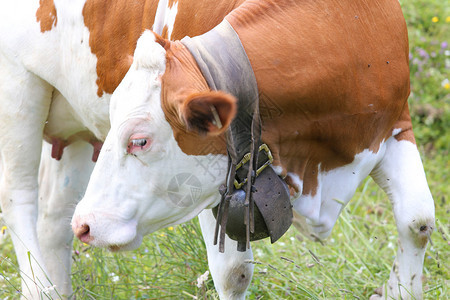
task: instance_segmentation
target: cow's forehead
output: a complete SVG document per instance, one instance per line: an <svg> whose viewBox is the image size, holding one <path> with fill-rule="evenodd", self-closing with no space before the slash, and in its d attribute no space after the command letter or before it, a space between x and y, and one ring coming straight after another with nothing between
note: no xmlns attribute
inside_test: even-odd
<svg viewBox="0 0 450 300"><path fill-rule="evenodd" d="M110 117L113 127L126 123L128 120L137 118L144 119L149 119L162 118L162 112L160 108L161 86L160 76L165 72L165 51L163 47L155 41L155 36L151 31L147 30L142 35L138 41L134 55L133 63L121 83L113 94L111 101Z"/></svg>
<svg viewBox="0 0 450 300"><path fill-rule="evenodd" d="M134 53L134 67L137 69L145 70L155 74L155 75L160 76L164 73L165 69L165 65L166 57L165 59L166 51L160 44L156 42L155 37L152 31L146 30L139 39L137 43L136 49Z"/></svg>

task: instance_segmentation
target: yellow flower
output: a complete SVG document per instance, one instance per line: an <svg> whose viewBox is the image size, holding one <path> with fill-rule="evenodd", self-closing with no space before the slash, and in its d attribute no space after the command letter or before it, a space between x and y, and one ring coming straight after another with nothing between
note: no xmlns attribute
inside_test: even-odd
<svg viewBox="0 0 450 300"><path fill-rule="evenodd" d="M159 236L161 237L165 237L165 233L161 233Z"/></svg>
<svg viewBox="0 0 450 300"><path fill-rule="evenodd" d="M440 19L436 16L431 19L431 20L433 23L437 23L439 20Z"/></svg>
<svg viewBox="0 0 450 300"><path fill-rule="evenodd" d="M173 231L175 229L172 227L173 226L169 227L168 228L169 231Z"/></svg>
<svg viewBox="0 0 450 300"><path fill-rule="evenodd" d="M450 16L447 16L445 20L446 23L450 23Z"/></svg>
<svg viewBox="0 0 450 300"><path fill-rule="evenodd" d="M444 89L448 89L446 90L450 89L450 83L446 83L445 85L444 83Z"/></svg>
<svg viewBox="0 0 450 300"><path fill-rule="evenodd" d="M5 234L6 232L7 227L6 226L2 226L1 230L1 234Z"/></svg>

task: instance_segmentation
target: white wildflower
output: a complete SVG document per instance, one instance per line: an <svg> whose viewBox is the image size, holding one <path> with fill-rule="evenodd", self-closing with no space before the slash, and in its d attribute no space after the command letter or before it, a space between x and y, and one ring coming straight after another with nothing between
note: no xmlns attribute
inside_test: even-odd
<svg viewBox="0 0 450 300"><path fill-rule="evenodd" d="M254 250L256 252L256 256L260 257L264 256L264 252L260 249L258 248Z"/></svg>
<svg viewBox="0 0 450 300"><path fill-rule="evenodd" d="M9 277L7 277L2 274L0 274L0 280L4 280L9 281L12 279Z"/></svg>
<svg viewBox="0 0 450 300"><path fill-rule="evenodd" d="M208 269L204 274L200 275L197 279L197 287L200 288L201 288L208 279L209 273Z"/></svg>
<svg viewBox="0 0 450 300"><path fill-rule="evenodd" d="M112 281L115 282L119 281L119 279L120 279L118 275L117 275L113 272L108 275L110 276Z"/></svg>

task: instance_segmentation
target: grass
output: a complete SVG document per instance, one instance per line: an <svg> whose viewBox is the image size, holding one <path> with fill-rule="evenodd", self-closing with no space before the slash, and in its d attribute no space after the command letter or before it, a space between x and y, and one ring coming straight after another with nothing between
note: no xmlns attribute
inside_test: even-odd
<svg viewBox="0 0 450 300"><path fill-rule="evenodd" d="M367 179L357 192L354 198L342 213L330 238L326 240L324 245L304 240L293 227L275 245L266 240L253 243L255 270L253 280L248 292L248 299L367 299L380 284L388 278L397 247L397 234L389 202L384 194L375 185L371 179ZM142 246L136 251L116 254L87 246L78 241L74 242L72 279L77 299L196 299L218 299L211 279L201 288L197 288L197 278L207 270L206 251L202 240L198 222L194 221L147 236ZM450 208L446 198L450 188L441 180L449 175L436 160L425 160L430 185L435 194L437 215L436 230L432 237L433 245L427 248L424 271L424 283L425 299L447 299L449 282L448 255L449 242L448 212ZM9 282L0 279L0 299L17 299L19 294L14 291L20 284L15 263L4 257L14 257L12 247L7 245L2 251L1 273L9 278Z"/></svg>
<svg viewBox="0 0 450 300"><path fill-rule="evenodd" d="M293 227L274 245L266 240L253 243L255 269L252 283L248 291L248 299L367 299L388 277L396 253L397 233L388 199L371 179L367 179L358 190L350 203L343 211L330 237L322 244L304 240ZM449 31L450 23L450 5L440 0L401 0L410 35L411 81L412 93L409 99L416 138L421 152L430 188L435 199L436 213L436 229L432 236L432 244L427 247L424 268L424 299L450 299L448 286L450 286L449 265L450 227L449 223L450 167L449 147L450 143L450 88L448 72L450 65ZM78 241L74 241L72 279L76 299L218 299L210 276L202 287L197 288L197 278L208 270L205 249L197 220L188 223L159 231L146 237L140 248L135 251L117 254L85 245ZM19 299L20 277L11 241L7 234L0 233L0 299Z"/></svg>

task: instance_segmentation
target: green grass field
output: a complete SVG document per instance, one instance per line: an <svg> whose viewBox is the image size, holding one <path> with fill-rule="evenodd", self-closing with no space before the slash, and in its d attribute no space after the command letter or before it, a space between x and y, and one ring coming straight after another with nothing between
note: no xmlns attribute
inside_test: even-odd
<svg viewBox="0 0 450 300"><path fill-rule="evenodd" d="M267 240L253 243L255 271L248 293L248 299L367 299L388 277L396 253L397 233L389 201L384 193L368 178L359 189L340 217L330 237L322 244L306 240L293 228L274 245ZM401 0L410 35L411 85L413 90L409 100L415 133L436 207L436 229L432 236L432 244L427 247L424 266L424 299L449 299L450 199L450 95L449 71L450 65L450 2L441 0ZM137 251L115 254L74 241L72 278L76 299L218 299L210 276L202 287L197 287L197 278L208 270L205 249L197 219L192 222L159 231L146 237ZM6 227L5 233L0 232L0 299L19 299L20 278L11 241Z"/></svg>

